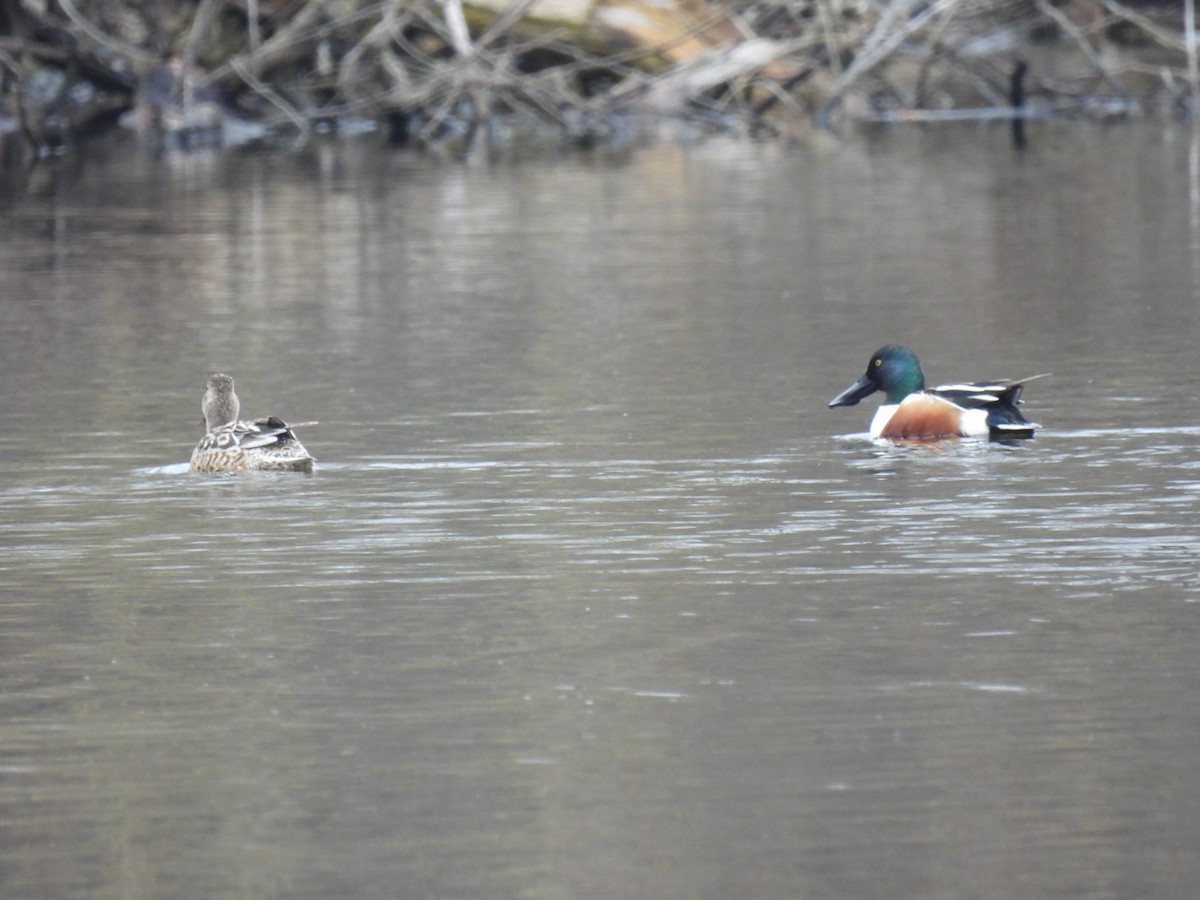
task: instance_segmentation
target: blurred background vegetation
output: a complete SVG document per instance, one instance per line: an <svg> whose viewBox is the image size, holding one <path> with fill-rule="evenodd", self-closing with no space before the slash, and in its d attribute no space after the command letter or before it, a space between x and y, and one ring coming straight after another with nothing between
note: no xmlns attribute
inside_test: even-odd
<svg viewBox="0 0 1200 900"><path fill-rule="evenodd" d="M318 132L377 130L393 142L467 155L532 131L578 145L720 132L772 138L864 121L1063 116L1190 116L1197 84L1193 3L1098 0L733 0L278 0L21 0L0 5L0 132L36 153L52 152L119 124L173 144L305 141Z"/></svg>

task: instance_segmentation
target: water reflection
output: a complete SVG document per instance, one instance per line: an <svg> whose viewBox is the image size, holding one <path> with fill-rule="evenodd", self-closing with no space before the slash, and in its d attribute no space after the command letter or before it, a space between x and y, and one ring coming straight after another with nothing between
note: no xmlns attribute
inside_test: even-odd
<svg viewBox="0 0 1200 900"><path fill-rule="evenodd" d="M15 200L0 249L12 285L3 333L2 593L4 896L396 896L575 896L1006 896L1017 882L1039 895L1175 896L1195 880L1194 627L1200 458L1185 372L1197 341L1188 197L1176 190L1187 151L1130 128L1081 138L1031 129L1029 154L1011 158L1004 129L883 136L832 156L723 146L649 154L620 168L582 162L484 172L432 171L395 157L234 158L183 171L113 167L55 197ZM965 440L913 447L872 443L823 405L866 351L893 338L918 345L930 380L1053 369L1026 408L1046 429L1020 446ZM234 373L245 408L322 422L304 440L321 462L314 477L197 478L186 473L199 386L216 369ZM1111 179L1114 160L1136 168L1137 189Z"/></svg>

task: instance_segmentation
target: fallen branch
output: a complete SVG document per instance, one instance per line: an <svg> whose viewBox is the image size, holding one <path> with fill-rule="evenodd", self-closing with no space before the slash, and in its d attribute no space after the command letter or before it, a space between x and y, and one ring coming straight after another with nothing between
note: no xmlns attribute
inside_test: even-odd
<svg viewBox="0 0 1200 900"><path fill-rule="evenodd" d="M638 105L659 112L678 112L692 99L717 86L730 82L757 70L793 51L800 42L781 42L761 37L723 50L715 50L678 65L671 71L653 77L638 95Z"/></svg>
<svg viewBox="0 0 1200 900"><path fill-rule="evenodd" d="M235 59L230 62L238 76L253 90L282 112L295 126L299 132L298 143L307 139L311 130L310 122L269 86L261 81L252 71L242 63Z"/></svg>
<svg viewBox="0 0 1200 900"><path fill-rule="evenodd" d="M1113 0L1100 0L1101 5L1115 16L1130 23L1158 43L1168 49L1186 52L1186 46L1175 34L1159 26L1151 19Z"/></svg>
<svg viewBox="0 0 1200 900"><path fill-rule="evenodd" d="M185 46L173 94L181 93L184 116L189 114L193 106L195 87L193 75L200 44L209 27L216 4L216 0L201 0L193 19L187 42Z"/></svg>
<svg viewBox="0 0 1200 900"><path fill-rule="evenodd" d="M94 25L79 12L72 0L59 0L59 5L73 25L88 38L97 44L110 50L120 56L143 66L153 65L157 60L153 56L138 48L123 42L109 35Z"/></svg>
<svg viewBox="0 0 1200 900"><path fill-rule="evenodd" d="M1037 0L1036 5L1039 11L1053 21L1064 33L1068 34L1091 63L1113 90L1119 93L1124 93L1123 88L1109 68L1100 54L1094 49L1081 30L1061 11L1045 0Z"/></svg>
<svg viewBox="0 0 1200 900"><path fill-rule="evenodd" d="M860 53L837 81L831 95L824 106L826 110L836 103L859 78L877 66L898 49L906 39L923 28L936 17L952 9L962 0L937 0L890 35L887 31L894 19L901 10L907 10L909 3L904 0L893 0L875 30L869 38Z"/></svg>

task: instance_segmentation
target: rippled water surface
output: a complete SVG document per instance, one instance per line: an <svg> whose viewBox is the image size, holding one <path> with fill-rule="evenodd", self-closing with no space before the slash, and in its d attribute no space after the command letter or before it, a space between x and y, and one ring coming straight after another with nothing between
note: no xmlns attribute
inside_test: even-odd
<svg viewBox="0 0 1200 900"><path fill-rule="evenodd" d="M887 132L823 149L719 145L475 170L434 167L366 147L318 147L300 157L148 158L131 146L9 177L2 198L0 565L0 896L23 897L840 898L1187 897L1200 882L1199 447L1195 350L1200 344L1200 197L1187 133L1080 126L1047 128L1015 155L1002 128ZM1045 426L1033 442L884 446L863 435L875 401L831 412L825 405L891 339L913 345L933 382L1054 372L1027 388L1025 413ZM207 372L234 374L246 414L320 421L300 434L319 463L314 476L201 477L186 473Z"/></svg>

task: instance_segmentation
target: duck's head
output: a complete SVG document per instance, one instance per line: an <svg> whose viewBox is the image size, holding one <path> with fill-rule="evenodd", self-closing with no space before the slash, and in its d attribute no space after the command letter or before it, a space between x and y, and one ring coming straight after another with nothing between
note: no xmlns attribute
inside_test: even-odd
<svg viewBox="0 0 1200 900"><path fill-rule="evenodd" d="M829 407L852 406L877 390L885 392L888 403L899 403L910 394L923 390L925 386L924 375L917 357L913 351L903 345L889 344L876 351L868 364L866 372L856 381L829 402Z"/></svg>
<svg viewBox="0 0 1200 900"><path fill-rule="evenodd" d="M205 393L202 402L202 407L207 431L211 431L237 419L240 409L240 402L234 390L234 380L230 376L218 373L211 375L208 379Z"/></svg>

